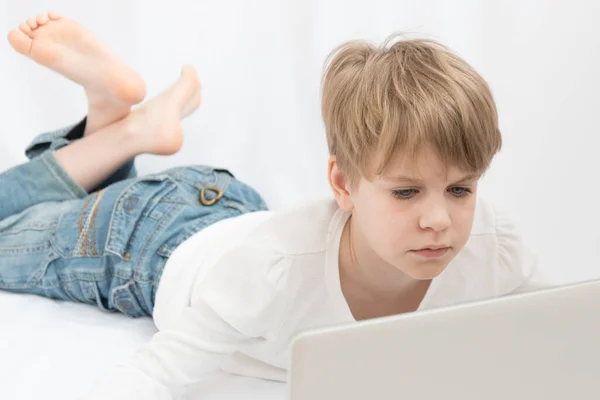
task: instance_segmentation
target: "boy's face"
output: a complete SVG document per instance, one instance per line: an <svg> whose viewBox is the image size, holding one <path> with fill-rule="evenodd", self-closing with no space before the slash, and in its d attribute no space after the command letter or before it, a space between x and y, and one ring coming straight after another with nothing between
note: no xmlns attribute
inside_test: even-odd
<svg viewBox="0 0 600 400"><path fill-rule="evenodd" d="M383 175L367 179L363 178L349 190L349 200L353 206L352 225L354 239L363 242L357 245L364 248L366 259L372 262L383 262L396 268L414 279L425 280L437 277L465 245L470 235L475 211L477 184L480 177L443 164L433 151L423 151L416 159L396 157Z"/></svg>

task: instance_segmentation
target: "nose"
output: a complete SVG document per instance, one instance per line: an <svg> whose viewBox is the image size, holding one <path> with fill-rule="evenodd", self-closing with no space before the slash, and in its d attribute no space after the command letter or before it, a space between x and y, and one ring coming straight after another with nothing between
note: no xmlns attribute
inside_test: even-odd
<svg viewBox="0 0 600 400"><path fill-rule="evenodd" d="M447 207L446 202L442 200L437 200L425 203L420 217L419 224L421 229L427 230L431 230L438 232L448 229L451 225L451 219Z"/></svg>

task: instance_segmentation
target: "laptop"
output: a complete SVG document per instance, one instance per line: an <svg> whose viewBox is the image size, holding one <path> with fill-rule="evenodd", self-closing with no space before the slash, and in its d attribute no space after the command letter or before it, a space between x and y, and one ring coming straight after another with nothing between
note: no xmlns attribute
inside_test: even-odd
<svg viewBox="0 0 600 400"><path fill-rule="evenodd" d="M347 326L332 327L303 333L294 340L290 367L289 386L291 400L443 400L447 399L474 400L541 399L545 400L586 399L600 399L600 280L530 293L445 308L371 320Z"/></svg>

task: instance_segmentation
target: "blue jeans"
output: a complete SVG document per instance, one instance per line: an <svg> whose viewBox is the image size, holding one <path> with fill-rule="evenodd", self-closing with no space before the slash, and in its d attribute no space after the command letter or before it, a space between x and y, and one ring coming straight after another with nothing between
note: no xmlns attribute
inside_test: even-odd
<svg viewBox="0 0 600 400"><path fill-rule="evenodd" d="M161 173L137 177L133 160L121 168L89 194L72 180L57 163L53 154L55 150L81 138L85 125L84 121L74 127L38 136L26 150L29 161L0 174L0 289L92 304L104 310L121 312L132 317L151 316L157 287L166 261L178 245L210 224L248 212L268 209L261 196L250 187L238 181L227 171L205 166L190 166L170 169Z"/></svg>

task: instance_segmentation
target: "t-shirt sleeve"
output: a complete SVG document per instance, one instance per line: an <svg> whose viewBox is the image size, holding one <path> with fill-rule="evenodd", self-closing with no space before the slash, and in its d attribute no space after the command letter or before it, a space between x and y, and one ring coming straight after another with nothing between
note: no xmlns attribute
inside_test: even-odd
<svg viewBox="0 0 600 400"><path fill-rule="evenodd" d="M496 210L496 235L498 242L498 247L499 265L501 269L509 272L512 278L511 283L514 289L509 293L513 294L543 289L548 286L547 279L539 267L536 256L530 248L525 244L519 231L515 223L508 217L507 213L501 210Z"/></svg>
<svg viewBox="0 0 600 400"><path fill-rule="evenodd" d="M222 357L233 353L269 335L281 322L287 306L285 299L289 259L273 252L251 247L240 247L224 256L194 289L191 305L152 338L151 342L141 348L126 362L118 366L97 382L93 389L85 399L144 400L169 400L181 398L187 385L200 381L204 375L216 370Z"/></svg>

